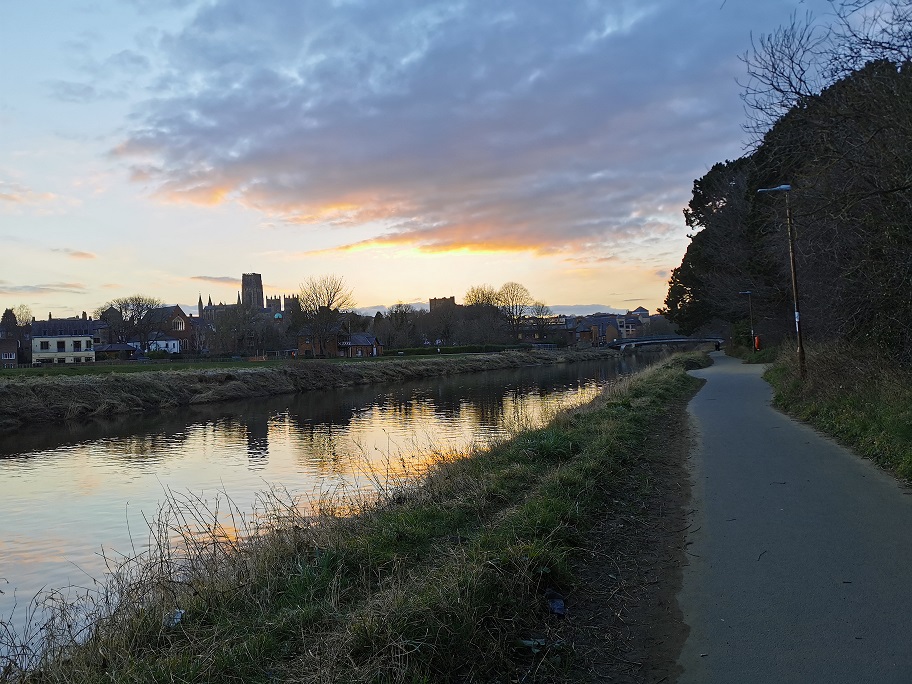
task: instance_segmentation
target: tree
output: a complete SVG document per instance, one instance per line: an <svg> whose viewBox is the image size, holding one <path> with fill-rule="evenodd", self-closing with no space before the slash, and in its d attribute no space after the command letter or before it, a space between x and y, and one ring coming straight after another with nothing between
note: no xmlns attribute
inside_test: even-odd
<svg viewBox="0 0 912 684"><path fill-rule="evenodd" d="M386 343L392 348L402 348L411 346L415 341L415 327L416 309L410 304L399 302L389 308L386 318L387 328L387 338Z"/></svg>
<svg viewBox="0 0 912 684"><path fill-rule="evenodd" d="M104 321L110 326L114 339L121 343L129 342L134 338L139 342L141 351L148 351L150 334L160 322L151 314L154 310L163 306L163 302L156 298L140 294L114 299L95 310L95 316Z"/></svg>
<svg viewBox="0 0 912 684"><path fill-rule="evenodd" d="M16 317L12 309L8 308L4 310L4 311L0 320L0 330L8 336L12 336L18 326Z"/></svg>
<svg viewBox="0 0 912 684"><path fill-rule="evenodd" d="M497 305L505 319L513 341L518 340L523 318L534 300L526 287L518 282L506 282L498 291L496 300Z"/></svg>
<svg viewBox="0 0 912 684"><path fill-rule="evenodd" d="M22 327L30 324L34 318L33 313L29 306L25 304L20 304L13 308L13 312L16 318L18 326Z"/></svg>
<svg viewBox="0 0 912 684"><path fill-rule="evenodd" d="M553 314L552 310L547 305L540 301L536 301L532 303L530 313L533 319L538 339L543 340L547 337L548 320Z"/></svg>
<svg viewBox="0 0 912 684"><path fill-rule="evenodd" d="M460 306L447 302L438 305L424 317L425 329L426 338L436 344L451 345L456 336L460 320Z"/></svg>
<svg viewBox="0 0 912 684"><path fill-rule="evenodd" d="M325 275L318 277L311 277L301 284L299 297L303 323L313 338L315 355L325 356L328 342L332 335L339 333L342 316L356 305L351 291L346 288L343 277L334 275Z"/></svg>
<svg viewBox="0 0 912 684"><path fill-rule="evenodd" d="M466 341L473 343L489 344L498 340L500 336L501 323L496 290L490 285L485 284L471 287L464 296L464 328Z"/></svg>
<svg viewBox="0 0 912 684"><path fill-rule="evenodd" d="M498 291L492 286L487 284L483 284L478 286L471 286L464 296L464 302L465 306L498 306Z"/></svg>

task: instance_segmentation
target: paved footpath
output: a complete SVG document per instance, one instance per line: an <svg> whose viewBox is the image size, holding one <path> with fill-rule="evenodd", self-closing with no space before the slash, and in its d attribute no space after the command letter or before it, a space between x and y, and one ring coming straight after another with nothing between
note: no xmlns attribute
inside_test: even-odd
<svg viewBox="0 0 912 684"><path fill-rule="evenodd" d="M770 408L771 390L760 376L764 370L714 352L714 366L692 373L708 381L689 406L698 439L691 460L693 490L690 541L679 604L690 630L680 657L680 684L741 683L912 683L912 492L890 476L806 426Z"/></svg>

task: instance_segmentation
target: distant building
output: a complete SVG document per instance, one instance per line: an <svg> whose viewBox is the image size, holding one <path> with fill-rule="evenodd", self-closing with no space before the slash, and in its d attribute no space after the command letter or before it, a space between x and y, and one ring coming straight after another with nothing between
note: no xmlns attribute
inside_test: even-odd
<svg viewBox="0 0 912 684"><path fill-rule="evenodd" d="M53 364L68 363L89 363L95 361L93 342L95 330L94 321L83 313L81 318L54 319L50 317L45 321L33 321L32 326L31 337L32 359L33 363Z"/></svg>
<svg viewBox="0 0 912 684"><path fill-rule="evenodd" d="M165 350L171 352L178 352L187 351L195 348L194 339L194 330L190 318L179 305L161 307L151 310L148 315L152 328L152 332L149 337L149 350L162 349L162 345L152 346L153 339L162 339L166 337L172 342L176 342L176 346L170 342Z"/></svg>
<svg viewBox="0 0 912 684"><path fill-rule="evenodd" d="M258 311L264 309L264 293L261 274L255 273L244 273L242 277L241 303L247 307Z"/></svg>
<svg viewBox="0 0 912 684"><path fill-rule="evenodd" d="M429 303L429 309L430 313L434 313L435 311L450 307L456 308L455 297L451 295L450 297L434 298L430 298Z"/></svg>
<svg viewBox="0 0 912 684"><path fill-rule="evenodd" d="M18 351L19 345L18 340L11 338L0 338L0 367L5 368L16 368L18 364Z"/></svg>

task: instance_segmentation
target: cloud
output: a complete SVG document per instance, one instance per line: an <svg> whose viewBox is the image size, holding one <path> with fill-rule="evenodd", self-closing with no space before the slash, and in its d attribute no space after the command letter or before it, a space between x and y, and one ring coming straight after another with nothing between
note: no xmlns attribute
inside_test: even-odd
<svg viewBox="0 0 912 684"><path fill-rule="evenodd" d="M72 283L58 282L45 284L31 285L13 285L5 281L0 281L0 295L9 295L13 296L24 295L68 293L83 294L86 290L86 286L80 283Z"/></svg>
<svg viewBox="0 0 912 684"><path fill-rule="evenodd" d="M236 277L228 276L209 276L202 275L198 276L191 276L190 279L193 280L208 282L218 284L237 286L241 286L241 279Z"/></svg>
<svg viewBox="0 0 912 684"><path fill-rule="evenodd" d="M75 259L94 259L98 257L95 254L88 252L66 248L51 248L51 252L64 254Z"/></svg>
<svg viewBox="0 0 912 684"><path fill-rule="evenodd" d="M625 257L683 231L680 212L694 180L714 161L729 156L740 135L741 108L733 75L740 72L737 59L759 14L791 5L785 0L775 0L761 8L719 8L718 2L661 0L562 4L548 1L508 0L496 3L408 2L303 2L259 7L242 0L214 0L199 7L188 25L160 41L168 65L153 84L154 96L135 108L132 127L113 155L130 165L134 179L149 186L162 200L210 205L233 201L262 212L270 223L305 230L371 225L374 237L344 243L341 250L408 247L426 252L491 251Z"/></svg>
<svg viewBox="0 0 912 684"><path fill-rule="evenodd" d="M53 193L44 193L35 191L27 187L17 183L0 180L0 202L19 205L35 205L54 201L59 198Z"/></svg>
<svg viewBox="0 0 912 684"><path fill-rule="evenodd" d="M93 85L78 82L58 80L53 80L45 83L51 97L64 102L77 103L83 103L92 102L102 98L99 92Z"/></svg>

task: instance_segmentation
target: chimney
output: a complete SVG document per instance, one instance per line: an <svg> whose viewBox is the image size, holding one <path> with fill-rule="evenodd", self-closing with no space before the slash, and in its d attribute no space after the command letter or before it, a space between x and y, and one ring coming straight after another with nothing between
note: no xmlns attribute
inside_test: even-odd
<svg viewBox="0 0 912 684"><path fill-rule="evenodd" d="M82 314L82 320L87 320L87 315L86 311L83 311Z"/></svg>
<svg viewBox="0 0 912 684"><path fill-rule="evenodd" d="M49 311L48 320L50 320L48 321L53 320L52 318L52 315Z"/></svg>

